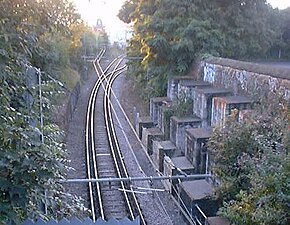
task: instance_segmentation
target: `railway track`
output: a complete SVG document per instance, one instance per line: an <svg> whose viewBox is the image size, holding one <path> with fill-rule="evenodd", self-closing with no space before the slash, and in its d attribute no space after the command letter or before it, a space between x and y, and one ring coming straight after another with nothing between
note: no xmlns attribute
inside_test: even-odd
<svg viewBox="0 0 290 225"><path fill-rule="evenodd" d="M100 61L106 50L102 50L93 63L98 78L91 93L87 109L86 126L86 153L87 175L88 179L101 178L127 178L129 177L120 149L114 126L112 111L111 96L113 81L125 70L124 61L124 57L117 57L103 70ZM139 216L141 224L146 224L134 192L128 182L120 181L121 182L95 183L89 183L88 186L90 205L93 222L99 217L107 220L112 218L119 219L126 217L133 219Z"/></svg>

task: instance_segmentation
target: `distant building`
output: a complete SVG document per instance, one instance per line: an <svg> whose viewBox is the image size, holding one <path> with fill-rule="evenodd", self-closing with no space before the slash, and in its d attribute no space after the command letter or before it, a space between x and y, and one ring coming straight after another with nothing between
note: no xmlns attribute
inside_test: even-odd
<svg viewBox="0 0 290 225"><path fill-rule="evenodd" d="M97 19L96 25L94 27L93 25L93 30L97 33L101 33L105 32L105 27L104 27L101 19Z"/></svg>
<svg viewBox="0 0 290 225"><path fill-rule="evenodd" d="M102 48L103 46L107 46L109 42L107 32L106 34L105 25L104 27L101 19L97 19L96 25L94 27L93 25L93 30L96 34L96 42L97 48Z"/></svg>

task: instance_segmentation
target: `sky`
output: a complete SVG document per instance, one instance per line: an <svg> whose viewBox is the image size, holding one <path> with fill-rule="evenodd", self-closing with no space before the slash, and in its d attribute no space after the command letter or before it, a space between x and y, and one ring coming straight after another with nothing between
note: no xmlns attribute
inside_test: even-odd
<svg viewBox="0 0 290 225"><path fill-rule="evenodd" d="M290 7L290 0L267 0L267 2L271 4L273 7L273 8L277 8L276 7L280 9L284 9L288 7Z"/></svg>
<svg viewBox="0 0 290 225"><path fill-rule="evenodd" d="M101 19L106 31L109 36L111 42L116 41L125 41L125 30L129 30L128 26L118 19L117 14L122 5L125 0L72 0L76 5L76 7L81 15L84 21L88 23L88 25L95 25L98 19ZM267 0L267 2L271 4L274 8L278 7L280 9L284 9L290 6L290 0Z"/></svg>
<svg viewBox="0 0 290 225"><path fill-rule="evenodd" d="M127 25L118 19L117 15L125 0L72 0L76 5L76 7L81 15L83 20L89 24L87 25L95 25L98 19L101 19L107 33L111 42L116 41L125 41L125 30L129 30L128 25Z"/></svg>

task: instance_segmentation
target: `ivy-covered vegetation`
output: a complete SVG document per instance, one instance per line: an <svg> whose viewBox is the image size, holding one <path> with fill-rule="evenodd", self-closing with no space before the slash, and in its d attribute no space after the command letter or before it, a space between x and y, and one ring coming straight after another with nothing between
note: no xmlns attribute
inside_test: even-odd
<svg viewBox="0 0 290 225"><path fill-rule="evenodd" d="M235 115L232 115L227 122L225 127L217 128L209 142L209 147L213 164L213 171L220 180L219 192L224 204L220 212L224 216L228 218L235 224L241 225L243 224L254 225L267 224L284 225L289 224L290 220L290 159L289 155L290 143L290 104L283 101L269 104L270 102L265 103L263 109L257 108L255 113L242 121L238 122L234 119Z"/></svg>
<svg viewBox="0 0 290 225"><path fill-rule="evenodd" d="M62 185L59 181L65 176L67 171L65 153L65 147L63 143L63 133L53 122L51 118L52 101L67 89L72 90L80 78L78 73L83 67L81 57L86 49L94 49L93 43L96 39L91 30L83 24L70 1L66 0L2 0L0 15L0 112L0 224L8 223L17 224L27 217L60 218L66 216L80 215L87 212L79 199L64 192ZM41 74L33 72L32 67L40 68ZM39 86L39 77L41 77L41 86ZM88 37L84 43L84 36ZM40 87L42 91L42 98L40 94ZM41 123L42 115L44 119Z"/></svg>
<svg viewBox="0 0 290 225"><path fill-rule="evenodd" d="M119 13L119 18L127 23L132 23L134 32L133 38L129 41L128 54L129 56L142 58L139 60L132 60L128 71L135 79L146 87L146 95L151 96L161 96L165 94L167 78L174 75L184 74L188 72L192 63L196 59L210 55L230 58L235 59L262 59L271 58L278 59L279 57L290 58L290 53L289 22L290 8L283 11L275 10L263 0L181 0L177 1L171 0L160 0L156 1L150 0L127 0L123 6Z"/></svg>

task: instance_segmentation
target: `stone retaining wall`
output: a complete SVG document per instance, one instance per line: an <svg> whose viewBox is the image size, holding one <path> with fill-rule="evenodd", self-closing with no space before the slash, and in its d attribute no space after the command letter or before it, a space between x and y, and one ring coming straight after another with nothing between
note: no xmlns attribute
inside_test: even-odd
<svg viewBox="0 0 290 225"><path fill-rule="evenodd" d="M290 100L290 68L281 68L253 63L239 61L221 58L212 57L200 62L198 70L200 71L200 76L203 80L213 84L215 86L221 86L227 88L231 88L235 95L245 94L251 97L254 97L260 99L265 99L272 98L275 96L280 96L286 99Z"/></svg>

